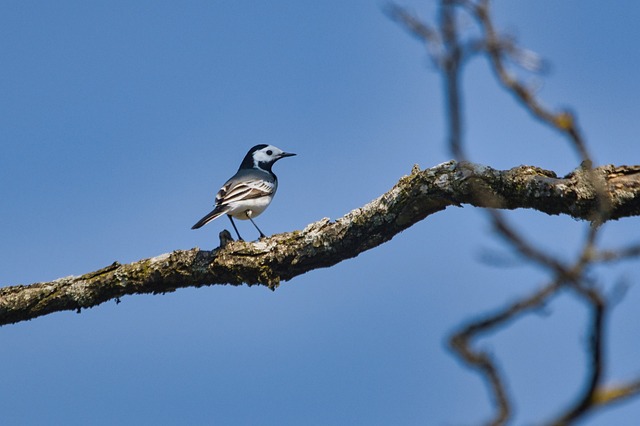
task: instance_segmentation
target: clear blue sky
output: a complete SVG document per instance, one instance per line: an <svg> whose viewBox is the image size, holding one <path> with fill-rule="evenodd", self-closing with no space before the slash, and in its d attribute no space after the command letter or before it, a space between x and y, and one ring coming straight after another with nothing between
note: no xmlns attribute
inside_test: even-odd
<svg viewBox="0 0 640 426"><path fill-rule="evenodd" d="M266 234L296 230L324 217L336 218L384 193L416 163L425 168L450 159L444 143L441 83L421 45L382 13L380 1L188 1L74 1L36 2L11 0L0 3L0 285L25 284L85 273L118 261L123 263L195 246L211 249L228 222L220 219L195 232L189 229L211 206L216 190L235 170L248 148L262 142L300 154L275 165L281 184L274 203L257 221ZM488 416L490 404L483 383L451 357L445 345L448 334L463 322L537 288L546 276L524 264L501 269L481 261L482 253L505 250L492 235L482 213L468 206L433 215L382 246L329 269L314 271L283 284L275 293L260 287L214 287L181 290L169 295L129 297L78 313L64 312L0 329L0 414L5 424L425 425L475 424ZM540 97L548 104L575 110L598 164L640 164L639 122L640 4L545 0L496 3L497 25L516 34L523 45L543 55L552 65L541 86ZM516 425L544 419L569 404L584 379L585 309L568 296L555 299L541 315L533 315L480 342L499 356L516 400ZM484 60L476 60L465 71L467 138L473 160L502 169L528 163L566 174L578 164L563 138L532 121L493 81ZM621 280L630 285L609 323L608 380L616 381L640 373L638 263L594 272L611 291ZM565 257L579 242L586 228L572 219L522 211L509 215L552 253ZM588 419L587 425L633 424L640 416L640 399ZM637 218L607 224L603 242L612 245L639 241ZM433 2L402 2L432 20ZM240 232L253 233L251 225L242 221Z"/></svg>

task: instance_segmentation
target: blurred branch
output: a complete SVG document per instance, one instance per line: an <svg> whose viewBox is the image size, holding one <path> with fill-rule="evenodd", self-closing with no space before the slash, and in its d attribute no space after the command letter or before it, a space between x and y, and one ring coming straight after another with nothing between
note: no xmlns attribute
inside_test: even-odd
<svg viewBox="0 0 640 426"><path fill-rule="evenodd" d="M308 271L333 265L386 242L402 231L428 216L452 205L470 204L475 206L508 209L525 208L534 209L550 214L563 214L586 220L592 217L592 210L598 208L596 194L585 186L582 175L576 172L560 179L551 171L523 165L504 172L473 163L451 161L422 171L415 167L410 176L402 177L392 189L375 200L335 221L324 219L301 230L277 235L254 242L230 242L212 251L194 250L178 251L125 265L117 263L100 270L77 277L67 277L50 282L0 288L0 325L31 319L53 312L86 308L130 294L163 293L182 287L196 287L215 284L262 284L274 289L283 280L289 280ZM608 196L612 201L612 218L640 215L640 166L628 167L605 166L595 170L607 184ZM476 188L483 188L485 193L479 193Z"/></svg>
<svg viewBox="0 0 640 426"><path fill-rule="evenodd" d="M461 69L466 55L463 47L459 39L456 16L456 10L452 1L444 0L440 12L440 31L443 36L444 53L442 56L442 72L445 79L445 85L446 105L448 113L448 131L449 139L448 144L452 153L457 160L465 160L465 156L463 146L463 131L462 94L460 89Z"/></svg>
<svg viewBox="0 0 640 426"><path fill-rule="evenodd" d="M484 200L493 229L522 258L548 272L552 278L552 283L533 295L514 302L497 313L469 323L451 337L450 343L456 354L469 366L479 372L488 386L496 407L490 425L502 425L509 421L512 411L509 395L498 368L496 359L489 353L473 349L471 342L478 334L490 332L537 306L564 287L571 289L590 309L588 364L586 384L575 401L552 424L570 424L592 412L610 391L603 389L601 384L605 363L603 359L605 334L604 321L610 305L587 274L591 265L640 256L639 246L631 246L618 250L598 251L596 244L601 224L616 217L620 198L612 195L612 188L619 188L623 192L635 186L628 178L639 173L634 167L613 168L603 173L603 168L593 169L593 162L573 114L567 111L554 112L546 108L536 97L535 93L518 79L517 75L508 69L508 64L516 64L527 70L540 70L542 62L536 54L518 46L513 38L498 33L491 18L489 0L440 0L439 27L427 25L404 9L394 6L390 15L426 44L429 52L444 80L448 133L448 146L456 160L466 160L463 133L464 114L461 84L463 65L472 55L485 54L500 86L517 99L521 105L538 120L565 135L580 157L581 165L569 178L580 180L580 193L589 193L592 201L588 215L580 215L591 223L582 246L578 251L574 261L562 261L552 256L529 240L510 223L499 209L504 209L515 197L499 192L482 180L473 180L467 189L471 195ZM465 36L458 22L464 14L476 23L482 36ZM619 392L625 397L638 392L637 385L633 383ZM557 178L540 170L532 170L542 180Z"/></svg>
<svg viewBox="0 0 640 426"><path fill-rule="evenodd" d="M604 366L603 356L604 346L604 322L606 310L606 303L599 293L593 289L581 289L581 292L592 311L590 317L591 321L590 325L590 329L588 353L588 376L586 385L576 402L567 409L565 414L561 415L560 419L550 423L553 424L558 424L562 425L569 424L589 413L593 405L594 396L598 391L602 378Z"/></svg>
<svg viewBox="0 0 640 426"><path fill-rule="evenodd" d="M611 262L620 261L633 258L640 256L640 244L636 245L633 245L615 250L604 250L594 254L593 259L594 262L599 262L604 263Z"/></svg>
<svg viewBox="0 0 640 426"><path fill-rule="evenodd" d="M490 424L499 425L506 423L511 414L511 405L504 381L500 375L496 360L488 353L472 349L472 340L482 334L492 331L497 327L505 324L530 311L540 308L560 287L560 282L553 282L525 298L516 301L495 313L478 320L474 320L452 335L450 342L451 347L465 363L479 372L488 384L496 406L496 412Z"/></svg>
<svg viewBox="0 0 640 426"><path fill-rule="evenodd" d="M603 386L594 393L592 399L592 403L596 409L603 408L616 403L621 402L629 398L640 394L640 378L636 378L635 380L623 385L609 386Z"/></svg>
<svg viewBox="0 0 640 426"><path fill-rule="evenodd" d="M590 161L591 157L588 152L582 136L578 129L575 117L569 111L553 112L544 107L532 91L507 70L504 59L508 57L513 57L515 52L521 52L523 49L515 49L512 39L500 36L493 24L490 14L490 2L486 0L482 0L475 2L467 1L463 3L476 19L483 32L483 41L493 70L502 86L517 98L524 107L535 117L555 129L567 135L580 155L582 161ZM516 59L520 55L517 53L515 62L520 62Z"/></svg>

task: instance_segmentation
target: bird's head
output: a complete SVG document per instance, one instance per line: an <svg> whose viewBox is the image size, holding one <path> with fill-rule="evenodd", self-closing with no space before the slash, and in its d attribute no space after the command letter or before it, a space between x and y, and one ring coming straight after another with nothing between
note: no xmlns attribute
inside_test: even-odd
<svg viewBox="0 0 640 426"><path fill-rule="evenodd" d="M258 168L266 171L270 171L273 164L277 161L282 158L296 155L297 154L285 152L278 148L272 145L261 144L255 146L249 150L242 163L239 169L254 168Z"/></svg>

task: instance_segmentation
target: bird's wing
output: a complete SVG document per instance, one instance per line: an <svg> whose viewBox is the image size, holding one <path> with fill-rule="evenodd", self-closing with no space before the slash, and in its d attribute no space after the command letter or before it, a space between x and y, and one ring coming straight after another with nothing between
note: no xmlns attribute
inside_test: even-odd
<svg viewBox="0 0 640 426"><path fill-rule="evenodd" d="M216 205L222 206L231 203L258 198L266 196L271 196L275 192L276 186L275 182L261 179L250 179L252 180L232 181L227 182L220 190L216 196Z"/></svg>

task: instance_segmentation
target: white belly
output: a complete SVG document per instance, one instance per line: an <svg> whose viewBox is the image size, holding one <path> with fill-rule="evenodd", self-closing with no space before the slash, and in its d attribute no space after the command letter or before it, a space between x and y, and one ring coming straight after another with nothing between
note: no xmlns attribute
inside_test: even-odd
<svg viewBox="0 0 640 426"><path fill-rule="evenodd" d="M235 202L229 204L230 209L225 213L240 220L248 220L249 217L254 218L261 214L268 206L272 200L272 196L267 196L254 199Z"/></svg>

